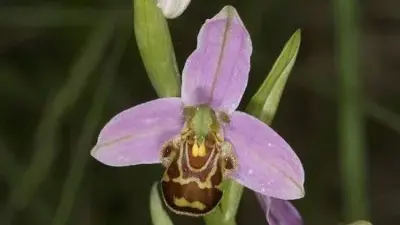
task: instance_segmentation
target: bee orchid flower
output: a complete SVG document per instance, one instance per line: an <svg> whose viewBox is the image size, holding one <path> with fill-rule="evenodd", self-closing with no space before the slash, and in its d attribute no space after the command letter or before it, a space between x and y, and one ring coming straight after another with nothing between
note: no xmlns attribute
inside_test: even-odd
<svg viewBox="0 0 400 225"><path fill-rule="evenodd" d="M236 110L240 102L248 81L252 48L251 37L233 6L226 6L216 15L204 23L199 32L195 51L188 57L182 75L181 97L160 98L133 107L121 112L111 119L100 132L97 143L90 154L104 164L115 167L161 163L165 168L161 183L162 195L167 206L176 213L194 216L204 215L212 211L219 203L223 194L222 182L226 179L232 179L261 195L286 200L297 199L304 196L304 172L300 160L285 140L267 125L253 116Z"/></svg>

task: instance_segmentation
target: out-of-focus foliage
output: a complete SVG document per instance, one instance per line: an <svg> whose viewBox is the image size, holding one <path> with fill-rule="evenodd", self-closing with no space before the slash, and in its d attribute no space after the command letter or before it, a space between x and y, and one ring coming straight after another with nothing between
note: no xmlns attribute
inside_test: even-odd
<svg viewBox="0 0 400 225"><path fill-rule="evenodd" d="M358 221L348 224L349 225L372 225L370 222L362 220L361 220L359 221Z"/></svg>

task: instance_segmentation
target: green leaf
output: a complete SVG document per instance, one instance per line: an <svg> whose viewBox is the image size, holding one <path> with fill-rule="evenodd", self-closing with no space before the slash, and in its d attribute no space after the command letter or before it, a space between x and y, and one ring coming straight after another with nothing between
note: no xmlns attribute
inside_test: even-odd
<svg viewBox="0 0 400 225"><path fill-rule="evenodd" d="M85 174L88 162L89 155L87 150L91 148L92 142L95 137L98 130L107 101L113 87L115 76L118 72L118 67L129 39L132 36L130 32L126 30L124 26L120 26L117 33L114 45L102 70L102 74L100 80L93 97L92 103L88 111L80 134L76 145L72 148L76 151L72 161L65 181L63 186L59 203L53 218L52 225L66 225L70 219L73 209L76 205L75 201L77 198L81 184Z"/></svg>
<svg viewBox="0 0 400 225"><path fill-rule="evenodd" d="M15 211L24 209L33 198L35 194L39 189L41 184L49 174L58 152L57 143L61 130L61 122L63 118L75 104L78 100L87 84L90 76L100 63L112 38L114 33L115 21L111 16L106 16L99 24L88 38L87 42L82 49L82 51L71 68L68 76L63 86L59 89L54 97L52 96L43 110L43 114L35 133L34 154L27 169L19 179L19 181L13 186L11 195L9 200L8 207L12 215Z"/></svg>
<svg viewBox="0 0 400 225"><path fill-rule="evenodd" d="M180 84L179 73L175 57L173 46L171 39L167 22L160 9L156 5L156 1L142 0L133 0L134 12L134 28L136 39L145 69L152 84L157 93L161 97L178 96L180 92Z"/></svg>
<svg viewBox="0 0 400 225"><path fill-rule="evenodd" d="M297 30L285 45L281 53L275 63L272 69L263 83L256 93L252 98L246 110L249 113L257 117L265 123L270 124L273 119L279 104L282 93L285 87L286 82L288 78L296 59L298 52L300 44L301 38L301 31Z"/></svg>
<svg viewBox="0 0 400 225"><path fill-rule="evenodd" d="M164 209L163 207L163 203L160 198L159 194L157 190L157 183L154 183L151 190L150 195L150 212L153 224L156 225L173 225L173 224L167 213Z"/></svg>

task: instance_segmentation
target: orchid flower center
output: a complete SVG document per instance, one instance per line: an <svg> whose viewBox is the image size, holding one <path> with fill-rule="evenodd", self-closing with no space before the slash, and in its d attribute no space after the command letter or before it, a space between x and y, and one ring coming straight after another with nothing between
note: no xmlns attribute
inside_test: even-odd
<svg viewBox="0 0 400 225"><path fill-rule="evenodd" d="M232 145L224 139L222 128L219 121L223 122L216 112L206 105L201 105L193 107L184 108L185 124L180 133L173 139L164 144L161 150L161 162L166 169L163 176L162 183L163 196L167 206L172 210L180 214L199 216L207 214L218 205L222 197L222 183L228 173L236 168L237 164ZM197 193L195 196L189 193Z"/></svg>
<svg viewBox="0 0 400 225"><path fill-rule="evenodd" d="M194 132L194 137L196 140L194 147L201 149L201 146L204 146L205 137L209 134L218 134L220 130L220 125L217 118L215 111L206 105L201 105L195 106L186 107L184 111L187 127Z"/></svg>

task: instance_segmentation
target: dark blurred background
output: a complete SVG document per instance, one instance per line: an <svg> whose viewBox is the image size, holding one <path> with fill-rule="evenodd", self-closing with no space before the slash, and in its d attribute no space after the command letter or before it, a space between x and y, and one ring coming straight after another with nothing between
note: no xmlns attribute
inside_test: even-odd
<svg viewBox="0 0 400 225"><path fill-rule="evenodd" d="M132 2L128 0L45 1L1 0L0 7L0 195L1 224L29 225L66 224L104 225L151 224L149 209L149 194L152 183L161 179L161 165L145 165L122 168L106 167L89 156L90 149L95 143L99 129L114 115L124 109L157 97L145 73L135 41L132 25ZM306 173L306 198L293 202L304 217L305 224L330 225L340 224L344 221L338 139L338 74L333 1L308 0L304 1L288 0L219 0L194 0L181 17L168 21L180 71L189 54L195 49L197 32L206 18L210 18L226 4L235 6L252 36L254 48L249 85L240 109L243 109L264 79L285 43L296 29L302 28L302 42L298 58L287 85L276 117L272 125L293 147L303 162ZM400 68L400 2L396 0L359 0L360 22L359 59L365 118L365 150L367 157L367 191L373 224L392 225L400 224L400 154L399 147L400 117L400 93L398 72ZM253 193L246 189L238 213L238 224L266 224L264 215ZM171 215L176 224L202 224L202 220ZM62 213L67 207L72 207L71 215ZM60 205L61 197L68 200Z"/></svg>

